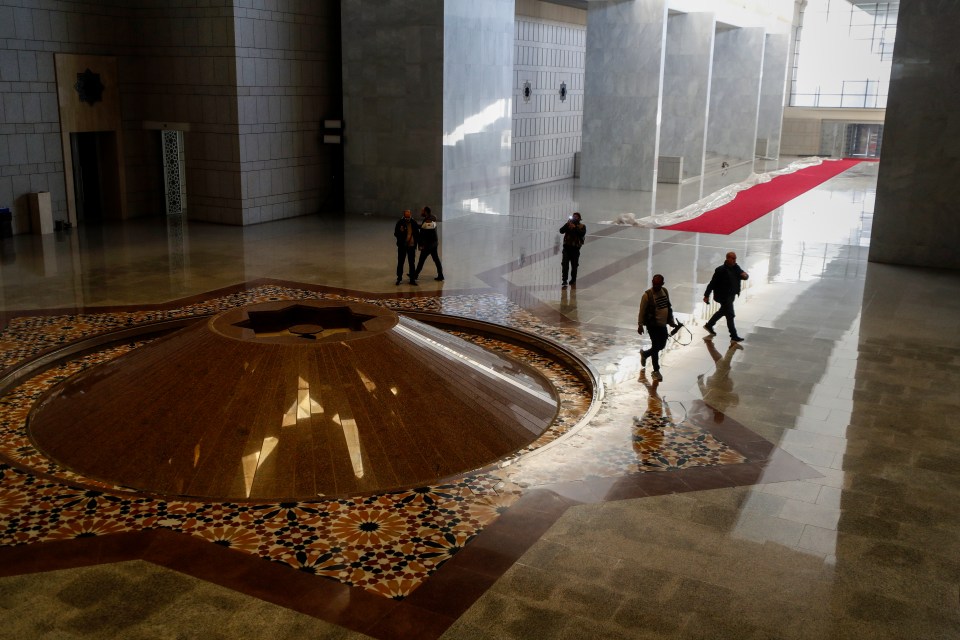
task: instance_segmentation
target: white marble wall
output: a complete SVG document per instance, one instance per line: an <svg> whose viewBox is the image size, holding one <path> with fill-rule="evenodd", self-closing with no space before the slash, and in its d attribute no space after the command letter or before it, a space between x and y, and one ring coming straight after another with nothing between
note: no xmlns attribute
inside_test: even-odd
<svg viewBox="0 0 960 640"><path fill-rule="evenodd" d="M914 0L900 5L886 118L869 257L870 261L908 265L960 269L960 218L957 214L960 191L956 177L960 161L960 130L957 125L957 105L960 100L960 49L957 45L957 26L960 22L960 3L934 0Z"/></svg>
<svg viewBox="0 0 960 640"><path fill-rule="evenodd" d="M758 142L765 140L766 156L772 158L779 157L786 83L789 40L786 34L766 34L765 39L758 120L757 135Z"/></svg>
<svg viewBox="0 0 960 640"><path fill-rule="evenodd" d="M581 183L585 186L618 189L653 191L655 187L661 106L661 95L667 22L667 4L665 0L591 1L588 5L588 25L581 169Z"/></svg>
<svg viewBox="0 0 960 640"><path fill-rule="evenodd" d="M755 153L755 144L757 129L765 33L762 28L752 27L718 30L715 40L707 138L707 152L739 160L753 160Z"/></svg>
<svg viewBox="0 0 960 640"><path fill-rule="evenodd" d="M473 212L509 214L509 194L511 175L511 148L514 28L515 14L514 0L446 0L444 16L443 113L443 213L447 219Z"/></svg>
<svg viewBox="0 0 960 640"><path fill-rule="evenodd" d="M711 66L715 28L715 17L710 13L673 14L668 18L663 94L663 111L661 123L659 155L683 157L682 180L703 174L704 156L710 87ZM660 181L666 181L661 174Z"/></svg>
<svg viewBox="0 0 960 640"><path fill-rule="evenodd" d="M387 2L380 0L344 0L341 4L345 183L345 208L348 213L398 214L404 209L429 205L439 214L443 181L444 55L444 0L410 0Z"/></svg>
<svg viewBox="0 0 960 640"><path fill-rule="evenodd" d="M586 36L586 12L582 12L583 24L568 23L536 17L517 15L515 29L513 99L513 136L512 187L526 186L574 176L574 157L581 147L581 137L584 79L584 63ZM566 96L561 98L560 86L565 86ZM529 96L525 96L524 89L529 85Z"/></svg>

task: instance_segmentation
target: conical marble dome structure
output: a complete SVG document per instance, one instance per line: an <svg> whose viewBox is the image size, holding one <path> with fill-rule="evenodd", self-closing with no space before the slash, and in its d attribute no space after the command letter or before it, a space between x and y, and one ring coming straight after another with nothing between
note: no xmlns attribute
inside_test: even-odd
<svg viewBox="0 0 960 640"><path fill-rule="evenodd" d="M35 444L56 462L85 476L152 493L232 500L307 499L322 495L347 495L420 485L486 465L528 444L550 426L559 407L553 386L532 368L447 333L375 305L324 301L281 301L235 309L192 325L67 380L41 401L29 416L28 429Z"/></svg>

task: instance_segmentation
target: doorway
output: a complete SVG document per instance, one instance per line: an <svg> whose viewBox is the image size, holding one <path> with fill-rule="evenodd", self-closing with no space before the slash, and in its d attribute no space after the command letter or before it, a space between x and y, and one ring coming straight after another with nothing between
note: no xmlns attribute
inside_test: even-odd
<svg viewBox="0 0 960 640"><path fill-rule="evenodd" d="M73 180L77 219L78 223L96 224L106 219L121 217L120 205L119 174L116 146L116 134L112 132L79 132L70 134Z"/></svg>
<svg viewBox="0 0 960 640"><path fill-rule="evenodd" d="M847 124L844 156L855 158L879 158L882 144L883 124Z"/></svg>

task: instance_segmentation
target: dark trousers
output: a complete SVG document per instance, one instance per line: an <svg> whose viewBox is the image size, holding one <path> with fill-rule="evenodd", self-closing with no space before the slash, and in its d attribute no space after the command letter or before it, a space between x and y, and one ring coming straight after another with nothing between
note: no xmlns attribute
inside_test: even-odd
<svg viewBox="0 0 960 640"><path fill-rule="evenodd" d="M659 362L658 355L666 346L668 335L668 327L655 324L653 325L647 325L646 328L651 338L652 343L649 349L642 351L642 354L651 358L653 371L659 371Z"/></svg>
<svg viewBox="0 0 960 640"><path fill-rule="evenodd" d="M427 257L432 257L434 263L436 267L438 277L443 277L443 271L441 262L438 253L438 246L434 246L429 248L426 247L421 250L415 273L418 278L426 261Z"/></svg>
<svg viewBox="0 0 960 640"><path fill-rule="evenodd" d="M562 259L561 263L562 271L562 283L568 283L568 271L570 276L569 282L575 282L577 278L577 274L580 251L580 247L565 245L562 251Z"/></svg>
<svg viewBox="0 0 960 640"><path fill-rule="evenodd" d="M398 247L397 267L396 271L397 279L402 279L403 275L403 266L405 259L408 263L408 274L411 280L415 279L416 272L414 268L414 264L416 251L416 246L407 246L403 245Z"/></svg>
<svg viewBox="0 0 960 640"><path fill-rule="evenodd" d="M728 300L722 301L714 299L720 304L719 310L707 321L707 326L712 328L720 318L725 317L729 333L731 338L738 336L734 321L735 314L734 309L734 297Z"/></svg>

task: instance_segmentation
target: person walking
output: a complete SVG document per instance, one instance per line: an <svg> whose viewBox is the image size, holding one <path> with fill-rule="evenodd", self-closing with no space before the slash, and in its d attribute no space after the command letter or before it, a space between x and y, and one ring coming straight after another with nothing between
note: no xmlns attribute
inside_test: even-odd
<svg viewBox="0 0 960 640"><path fill-rule="evenodd" d="M398 251L396 273L396 284L401 285L403 278L403 267L405 259L408 264L408 272L409 282L412 286L417 284L416 273L414 266L415 257L419 236L419 225L412 217L411 210L404 210L402 218L396 222L394 234Z"/></svg>
<svg viewBox="0 0 960 640"><path fill-rule="evenodd" d="M675 327L676 323L674 319L668 292L663 286L665 280L661 274L655 274L652 279L652 287L645 291L641 299L638 317L638 333L642 335L646 327L651 339L651 348L641 351L641 365L645 369L648 358L652 360L653 378L658 381L663 379L660 373L659 358L659 353L665 348L668 336L667 326Z"/></svg>
<svg viewBox="0 0 960 640"><path fill-rule="evenodd" d="M574 212L565 224L560 228L559 233L563 234L562 259L561 263L562 271L562 287L568 287L568 272L570 276L569 284L575 287L577 275L580 251L585 239L586 229L579 212Z"/></svg>
<svg viewBox="0 0 960 640"><path fill-rule="evenodd" d="M714 300L720 305L719 309L708 321L704 326L705 330L712 336L717 335L714 326L720 318L725 317L730 337L733 342L740 342L744 339L738 335L734 321L735 314L734 307L734 301L741 291L741 282L749 278L749 274L738 265L736 252L727 252L724 263L717 267L705 291L703 300L705 304L709 304L709 298L712 291Z"/></svg>
<svg viewBox="0 0 960 640"><path fill-rule="evenodd" d="M421 217L419 241L420 254L415 273L415 279L418 279L424 265L427 257L432 257L434 263L438 274L435 280L440 281L444 280L442 265L438 253L439 238L437 228L438 224L437 220L432 214L430 207L426 206L421 209Z"/></svg>

